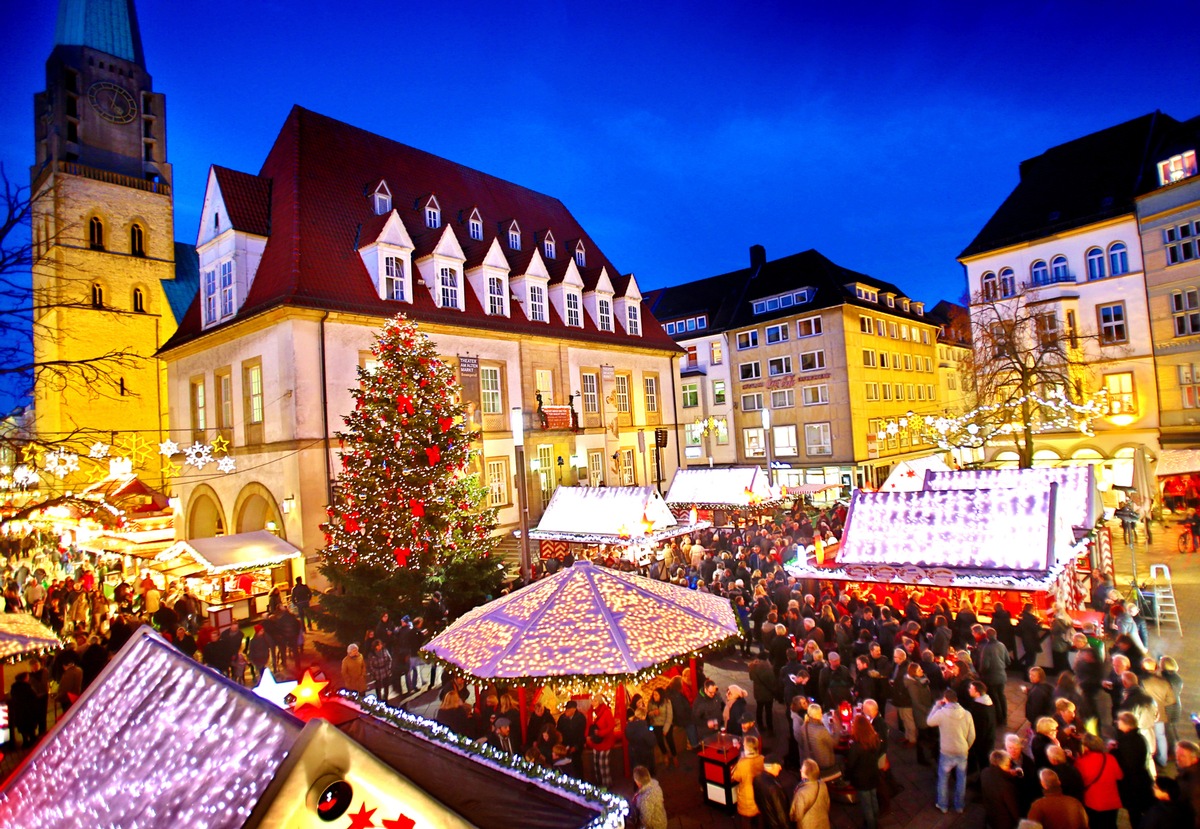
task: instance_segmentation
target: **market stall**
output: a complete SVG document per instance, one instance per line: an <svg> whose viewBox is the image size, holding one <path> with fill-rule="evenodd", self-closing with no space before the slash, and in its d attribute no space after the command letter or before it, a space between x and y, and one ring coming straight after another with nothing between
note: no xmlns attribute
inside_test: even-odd
<svg viewBox="0 0 1200 829"><path fill-rule="evenodd" d="M558 487L536 528L530 531L529 538L538 541L541 559L588 559L626 561L639 566L646 566L660 550L663 542L711 526L710 522L699 520L679 521L654 487Z"/></svg>
<svg viewBox="0 0 1200 829"><path fill-rule="evenodd" d="M359 709L350 701L309 705L291 712L195 662L144 626L136 633L0 789L0 825L40 829L116 826L170 829L183 825L229 829L393 826L458 828L522 826L544 829L621 829L629 809L625 801L591 786L474 745L433 722L400 712L380 711L368 701ZM519 811L522 799L530 804L527 816ZM64 796L63 781L70 780L70 796Z"/></svg>
<svg viewBox="0 0 1200 829"><path fill-rule="evenodd" d="M665 499L674 514L682 518L695 509L698 517L710 521L717 526L725 526L754 513L774 509L782 504L779 491L769 486L765 471L757 466L742 467L678 469L675 474Z"/></svg>
<svg viewBox="0 0 1200 829"><path fill-rule="evenodd" d="M901 461L893 468L888 477L879 490L884 492L903 491L915 491L925 488L924 484L926 472L954 472L953 468L948 465L939 454L924 457Z"/></svg>
<svg viewBox="0 0 1200 829"><path fill-rule="evenodd" d="M525 706L530 694L548 687L556 699L571 698L597 689L614 690L615 711L624 712L627 687L651 684L669 668L688 665L696 677L695 660L711 650L725 646L741 634L728 599L580 561L558 573L466 613L426 645L422 653L454 673L476 681L501 681L519 689L522 729L526 720ZM623 729L623 718L618 716L618 728Z"/></svg>
<svg viewBox="0 0 1200 829"><path fill-rule="evenodd" d="M209 616L218 630L222 630L241 620L256 618L266 612L268 597L273 587L278 586L286 592L297 575L302 575L303 555L299 549L265 529L260 531L177 542L157 555L158 570L166 579L183 581L201 601L207 603Z"/></svg>
<svg viewBox="0 0 1200 829"><path fill-rule="evenodd" d="M7 700L11 677L15 677L16 671L6 671L6 666L37 657L50 655L62 647L62 643L54 632L33 616L25 613L0 613L0 700ZM0 705L0 745L6 744L10 738L8 728L7 701Z"/></svg>

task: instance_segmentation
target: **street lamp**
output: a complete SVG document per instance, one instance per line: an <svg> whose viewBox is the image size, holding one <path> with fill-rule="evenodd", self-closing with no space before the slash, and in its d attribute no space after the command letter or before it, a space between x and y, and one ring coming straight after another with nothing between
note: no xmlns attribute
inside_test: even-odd
<svg viewBox="0 0 1200 829"><path fill-rule="evenodd" d="M520 571L522 582L528 584L532 581L531 562L528 536L529 532L527 481L525 464L524 429L523 410L519 407L513 407L510 416L510 426L513 438L517 471L516 475L519 504L520 538Z"/></svg>
<svg viewBox="0 0 1200 829"><path fill-rule="evenodd" d="M764 442L766 451L767 473L768 487L773 486L772 459L771 434L771 419L770 410L764 407L760 411L762 427L764 431Z"/></svg>

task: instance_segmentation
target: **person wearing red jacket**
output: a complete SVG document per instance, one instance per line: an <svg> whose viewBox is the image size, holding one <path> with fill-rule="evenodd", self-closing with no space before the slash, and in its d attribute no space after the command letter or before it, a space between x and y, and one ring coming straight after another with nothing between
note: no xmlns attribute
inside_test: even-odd
<svg viewBox="0 0 1200 829"><path fill-rule="evenodd" d="M588 727L587 734L588 746L593 753L593 765L597 784L604 788L611 788L612 783L610 757L617 739L615 718L606 698L603 694L594 696L592 706L588 715Z"/></svg>

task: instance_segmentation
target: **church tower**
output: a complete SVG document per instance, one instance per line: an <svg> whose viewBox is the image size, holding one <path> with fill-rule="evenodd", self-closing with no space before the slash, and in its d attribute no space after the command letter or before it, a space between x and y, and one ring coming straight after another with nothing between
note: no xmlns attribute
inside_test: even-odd
<svg viewBox="0 0 1200 829"><path fill-rule="evenodd" d="M85 462L93 444L111 445L109 456L129 457L150 486L161 486L157 452L146 448L166 439L166 371L154 354L178 326L174 311L187 303L177 295L186 280L176 280L171 167L167 160L165 96L155 92L145 62L133 0L60 0L55 45L46 63L46 90L34 95L35 163L31 168L34 311L34 434L42 441L68 446L81 460L81 470L61 481L67 490L107 472L107 461Z"/></svg>

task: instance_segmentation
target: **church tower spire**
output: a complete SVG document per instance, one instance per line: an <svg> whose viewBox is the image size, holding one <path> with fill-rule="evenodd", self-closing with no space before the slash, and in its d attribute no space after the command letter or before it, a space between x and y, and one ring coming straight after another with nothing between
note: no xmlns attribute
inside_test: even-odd
<svg viewBox="0 0 1200 829"><path fill-rule="evenodd" d="M130 62L144 69L145 65L141 39L133 0L60 0L55 41L56 45L83 46Z"/></svg>

